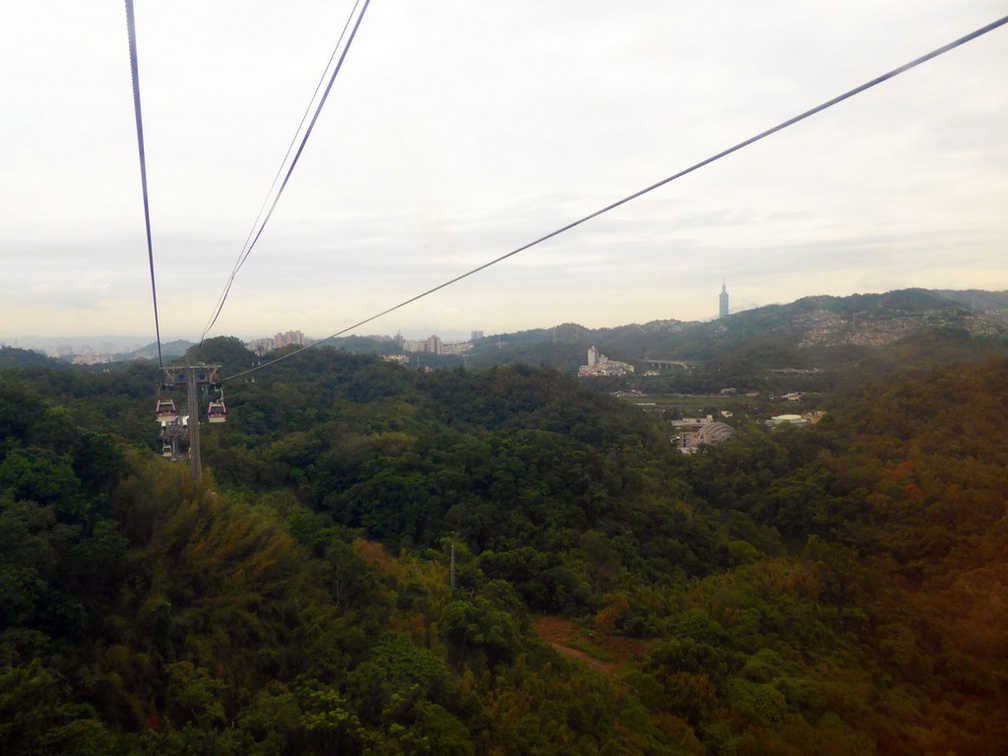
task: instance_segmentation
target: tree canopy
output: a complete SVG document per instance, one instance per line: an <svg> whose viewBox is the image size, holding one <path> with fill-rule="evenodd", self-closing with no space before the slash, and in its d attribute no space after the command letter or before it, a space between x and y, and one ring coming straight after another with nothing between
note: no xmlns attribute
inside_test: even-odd
<svg viewBox="0 0 1008 756"><path fill-rule="evenodd" d="M1008 753L1002 718L1008 711L1008 567L1005 471L1008 467L1008 362L956 363L847 381L818 425L774 430L749 422L724 444L684 456L671 443L665 422L548 368L519 365L423 372L330 349L315 349L227 385L229 420L203 431L205 481L194 485L186 467L160 458L152 414L158 371L140 364L113 374L24 366L0 372L0 750L6 753L290 753L487 754ZM240 371L252 358L234 339L206 341L198 357ZM561 644L536 633L542 618L565 618L579 637Z"/></svg>

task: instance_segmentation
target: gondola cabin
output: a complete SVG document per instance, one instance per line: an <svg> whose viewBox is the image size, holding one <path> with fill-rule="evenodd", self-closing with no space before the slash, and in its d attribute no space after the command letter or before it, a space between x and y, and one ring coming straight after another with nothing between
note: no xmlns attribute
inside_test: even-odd
<svg viewBox="0 0 1008 756"><path fill-rule="evenodd" d="M208 410L208 423L222 423L226 422L227 410L223 401L213 401L209 403Z"/></svg>
<svg viewBox="0 0 1008 756"><path fill-rule="evenodd" d="M173 400L158 400L156 407L156 419L160 422L174 422L178 417L178 413Z"/></svg>

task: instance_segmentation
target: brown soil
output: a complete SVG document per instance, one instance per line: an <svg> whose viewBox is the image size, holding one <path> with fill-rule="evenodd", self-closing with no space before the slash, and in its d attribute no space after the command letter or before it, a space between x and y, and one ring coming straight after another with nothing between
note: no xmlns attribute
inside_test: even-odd
<svg viewBox="0 0 1008 756"><path fill-rule="evenodd" d="M647 650L648 642L618 636L598 637L593 633L577 626L574 622L553 616L543 616L534 623L534 628L539 637L561 654L580 659L593 669L619 680L620 676L617 669L643 654ZM604 650L615 661L606 661L595 658L581 650L570 647L569 643L582 639Z"/></svg>

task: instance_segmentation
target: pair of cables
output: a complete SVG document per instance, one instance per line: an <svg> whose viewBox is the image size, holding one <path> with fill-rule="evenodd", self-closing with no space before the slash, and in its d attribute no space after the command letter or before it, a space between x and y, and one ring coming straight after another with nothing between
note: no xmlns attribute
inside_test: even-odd
<svg viewBox="0 0 1008 756"><path fill-rule="evenodd" d="M270 188L215 307L214 311L200 337L200 345L204 341L208 332L212 329L221 313L237 274L248 258L260 237L288 183L323 108L369 5L370 0L365 0L358 14L360 0L356 0L314 92L293 136ZM356 15L356 20L344 46L343 41ZM328 83L320 97L319 93L331 68ZM333 62L342 46L342 51L334 67ZM292 153L300 135L300 142L292 157ZM308 117L314 105L314 112L309 122ZM278 187L278 181L282 172L284 176Z"/></svg>
<svg viewBox="0 0 1008 756"><path fill-rule="evenodd" d="M371 0L356 0L342 30L272 182L271 186L240 252L230 275L200 338L200 345L220 315L236 276L256 245L273 213L291 177L324 106L362 21ZM159 366L163 367L152 237L140 90L135 17L133 0L125 0L130 61L147 245ZM328 84L323 89L328 74Z"/></svg>

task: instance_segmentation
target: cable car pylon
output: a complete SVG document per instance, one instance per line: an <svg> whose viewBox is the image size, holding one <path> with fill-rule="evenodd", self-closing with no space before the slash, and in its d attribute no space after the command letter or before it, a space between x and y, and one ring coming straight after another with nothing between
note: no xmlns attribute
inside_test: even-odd
<svg viewBox="0 0 1008 756"><path fill-rule="evenodd" d="M201 478L202 469L200 449L198 387L205 386L219 387L221 383L220 375L221 365L196 365L162 367L162 388L186 387L187 393L187 400L189 416L188 425L189 449L193 481L198 482ZM218 412L225 412L222 395ZM210 416L209 421L214 422L222 422ZM159 414L161 410L161 400L158 404Z"/></svg>

